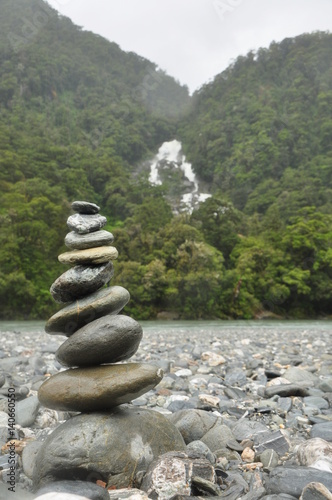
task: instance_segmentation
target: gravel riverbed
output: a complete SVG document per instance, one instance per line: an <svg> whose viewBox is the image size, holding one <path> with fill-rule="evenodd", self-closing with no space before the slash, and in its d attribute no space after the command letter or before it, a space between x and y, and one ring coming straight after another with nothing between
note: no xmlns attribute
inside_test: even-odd
<svg viewBox="0 0 332 500"><path fill-rule="evenodd" d="M210 465L210 476L196 473L182 488L180 479L174 487L168 474L169 488L161 489L162 494L149 494L156 486L151 485L152 478L141 478L134 489L120 492L109 491L110 498L178 498L218 496L229 499L332 499L332 324L328 322L318 325L301 323L296 327L271 323L221 326L190 322L186 325L143 326L144 335L138 351L130 360L159 365L164 370L164 377L157 387L130 403L129 407L146 408L163 413L180 431L187 446L186 451L167 458L163 465L174 471L174 462L203 460ZM0 469L0 498L37 499L38 493L32 493L32 480L34 460L40 445L55 428L72 417L72 413L55 411L43 407L38 403L37 390L46 378L64 369L55 359L55 352L66 337L48 335L41 331L2 331L0 350ZM16 396L15 422L10 439L15 438L17 468L15 472L16 496L8 493L7 474L10 469L8 431L8 388L14 388Z"/></svg>

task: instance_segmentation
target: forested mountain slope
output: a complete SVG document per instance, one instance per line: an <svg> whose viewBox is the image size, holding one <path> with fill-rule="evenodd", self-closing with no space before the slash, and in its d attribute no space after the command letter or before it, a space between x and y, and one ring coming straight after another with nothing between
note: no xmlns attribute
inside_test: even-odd
<svg viewBox="0 0 332 500"><path fill-rule="evenodd" d="M130 194L130 175L136 163L153 153L162 141L174 135L175 121L186 107L189 98L187 88L180 85L149 61L133 53L125 53L117 45L91 33L83 31L40 0L0 0L0 188L1 192L0 269L0 287L1 317L20 315L32 317L39 316L52 306L48 289L56 273L60 271L56 258L66 230L65 222L72 199L90 199L102 205L104 210L113 220L124 219L130 212L130 206L143 194Z"/></svg>
<svg viewBox="0 0 332 500"><path fill-rule="evenodd" d="M149 61L133 53L125 53L117 45L91 33L83 31L40 0L14 0L0 0L0 318L46 318L56 307L50 297L49 286L66 268L57 262L57 255L65 249L63 242L71 202L75 199L85 199L98 203L107 217L120 255L112 282L127 287L133 297L126 311L138 318L155 318L161 311L182 318L249 318L271 313L289 317L304 317L331 314L332 285L331 214L331 123L332 79L331 36L327 34L304 35L238 59L231 67L189 99L187 90ZM155 153L161 144L177 137L183 141L187 157L214 194L194 212L175 216L164 198L165 186L150 186L145 175L139 176L140 164Z"/></svg>
<svg viewBox="0 0 332 500"><path fill-rule="evenodd" d="M240 57L226 70L215 78L213 82L202 87L194 96L194 108L189 120L183 120L182 134L188 159L192 162L197 173L212 184L215 191L219 190L233 202L235 206L249 214L258 213L263 214L268 210L275 215L277 210L284 221L305 205L313 205L331 214L332 152L332 35L327 33L314 33L286 39L280 43L272 43L268 49L259 49L257 53L250 52L246 57Z"/></svg>

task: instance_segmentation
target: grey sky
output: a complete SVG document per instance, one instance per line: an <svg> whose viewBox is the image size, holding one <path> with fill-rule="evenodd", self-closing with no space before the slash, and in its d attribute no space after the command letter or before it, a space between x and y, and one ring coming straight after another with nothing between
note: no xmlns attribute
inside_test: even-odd
<svg viewBox="0 0 332 500"><path fill-rule="evenodd" d="M124 51L132 51L152 61L193 91L222 71L239 55L244 55L252 49L267 47L273 40L280 41L284 38L318 30L325 31L332 31L332 0L135 0L48 0L49 4L68 17L76 24L119 44Z"/></svg>

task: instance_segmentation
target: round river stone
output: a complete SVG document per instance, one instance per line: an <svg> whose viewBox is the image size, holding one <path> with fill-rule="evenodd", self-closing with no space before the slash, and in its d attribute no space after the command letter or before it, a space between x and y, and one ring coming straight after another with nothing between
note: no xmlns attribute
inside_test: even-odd
<svg viewBox="0 0 332 500"><path fill-rule="evenodd" d="M58 260L62 263L67 264L72 264L76 265L83 264L99 264L113 260L117 259L118 255L118 252L116 248L112 246L102 246L81 250L75 250L63 253L58 256Z"/></svg>
<svg viewBox="0 0 332 500"><path fill-rule="evenodd" d="M142 395L152 389L162 380L163 372L159 367L147 364L135 363L126 363L94 367L69 369L58 373L50 378L41 385L38 392L38 397L41 403L46 407L57 410L86 412L98 410L106 410L130 401Z"/></svg>
<svg viewBox="0 0 332 500"><path fill-rule="evenodd" d="M181 435L175 426L171 424L166 417L155 411L151 410L121 406L112 411L78 415L73 417L55 429L51 435L46 439L37 456L34 471L34 485L35 489L53 481L61 479L82 480L95 482L99 480L106 482L108 487L123 488L135 486L135 476L145 471L150 463L159 456L170 451L185 451L185 444Z"/></svg>
<svg viewBox="0 0 332 500"><path fill-rule="evenodd" d="M111 245L114 240L113 234L105 230L99 230L94 232L86 234L77 234L76 232L72 231L67 234L64 241L66 246L71 249L88 249L94 247L104 246Z"/></svg>
<svg viewBox="0 0 332 500"><path fill-rule="evenodd" d="M74 301L96 291L110 281L114 273L114 268L112 262L106 262L108 263L92 266L85 266L81 265L75 266L64 273L60 277L55 280L50 289L51 295L56 302L63 303Z"/></svg>
<svg viewBox="0 0 332 500"><path fill-rule="evenodd" d="M67 225L69 229L76 232L80 234L85 234L90 233L96 231L100 229L106 225L107 221L106 217L102 216L98 214L80 214L76 213L76 214L70 216L67 220Z"/></svg>
<svg viewBox="0 0 332 500"><path fill-rule="evenodd" d="M100 211L100 207L96 204L84 201L74 201L71 206L74 211L83 214L95 214L99 212Z"/></svg>
<svg viewBox="0 0 332 500"><path fill-rule="evenodd" d="M138 322L128 316L122 315L108 315L94 321L80 329L61 345L57 351L56 356L59 362L66 366L92 366L104 363L114 363L128 359L137 351L143 334L142 328Z"/></svg>
<svg viewBox="0 0 332 500"><path fill-rule="evenodd" d="M115 315L123 309L130 299L130 294L126 289L120 286L112 286L108 288L100 290L65 307L56 313L46 322L45 331L50 334L61 334L69 336L82 327L96 319L109 314Z"/></svg>

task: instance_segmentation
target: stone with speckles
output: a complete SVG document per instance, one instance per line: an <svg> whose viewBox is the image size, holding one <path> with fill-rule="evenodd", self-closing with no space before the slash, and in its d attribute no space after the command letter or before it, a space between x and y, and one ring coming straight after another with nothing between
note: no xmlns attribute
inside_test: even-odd
<svg viewBox="0 0 332 500"><path fill-rule="evenodd" d="M34 480L35 489L61 477L62 479L99 480L106 482L108 487L124 488L136 486L135 481L138 474L143 472L154 459L167 452L175 450L185 451L185 444L179 431L166 417L155 411L146 409L121 406L112 411L77 415L62 424L46 439L37 456L36 461Z"/></svg>

